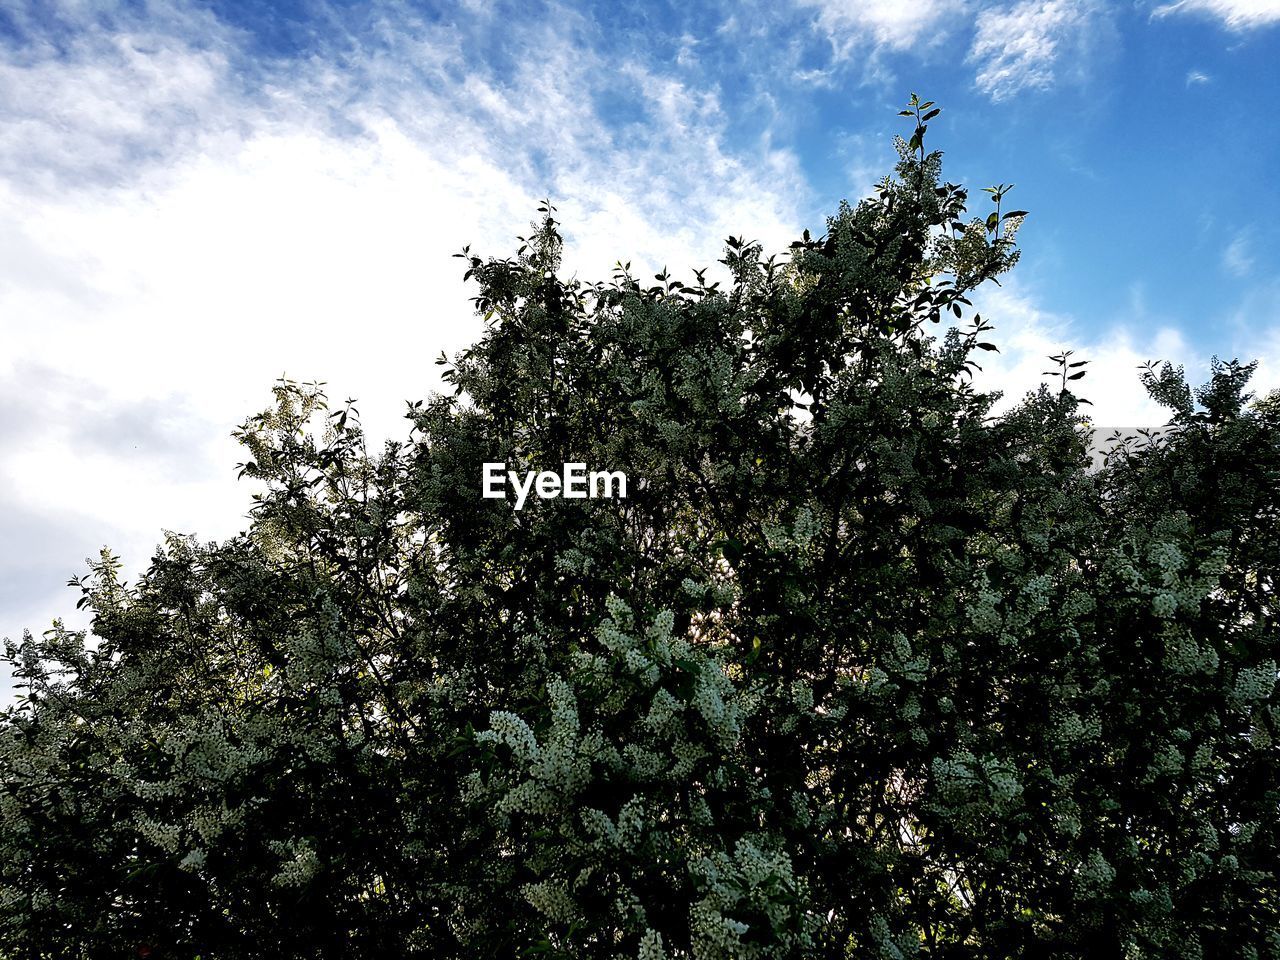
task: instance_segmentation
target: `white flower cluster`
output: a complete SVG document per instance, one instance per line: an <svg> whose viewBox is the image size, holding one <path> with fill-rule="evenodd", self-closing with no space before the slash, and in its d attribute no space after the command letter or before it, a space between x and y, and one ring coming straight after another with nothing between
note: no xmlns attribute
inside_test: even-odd
<svg viewBox="0 0 1280 960"><path fill-rule="evenodd" d="M701 600L709 595L714 607L731 608L741 597L741 586L731 578L731 569L727 563L722 560L719 572L708 582L704 584L687 577L682 582L682 589L688 596Z"/></svg>
<svg viewBox="0 0 1280 960"><path fill-rule="evenodd" d="M660 667L669 665L673 656L682 654L679 643L673 643L670 634L673 618L670 611L664 611L645 633L646 643L642 646L623 624L631 619L630 611L626 609L625 618L612 615L599 624L596 632L597 638L609 653L619 660L625 671L647 686L652 686L658 683L661 673ZM600 660L594 664L598 669L608 670L607 661Z"/></svg>
<svg viewBox="0 0 1280 960"><path fill-rule="evenodd" d="M692 824L702 827L712 827L715 823L714 815L708 802L705 797L699 793L692 796L689 802L689 819Z"/></svg>
<svg viewBox="0 0 1280 960"><path fill-rule="evenodd" d="M904 633L897 631L891 639L891 646L885 661L887 672L894 676L916 683L923 682L927 676L930 660L927 650L922 650L917 654L913 649L910 641Z"/></svg>
<svg viewBox="0 0 1280 960"><path fill-rule="evenodd" d="M499 799L493 811L499 818L516 813L539 814L545 816L553 815L562 808L562 799L542 784L532 780L526 780L516 784Z"/></svg>
<svg viewBox="0 0 1280 960"><path fill-rule="evenodd" d="M518 760L527 761L534 761L539 756L539 747L534 733L524 720L515 714L508 711L493 711L490 716L490 729L476 734L479 741L506 744Z"/></svg>
<svg viewBox="0 0 1280 960"><path fill-rule="evenodd" d="M1023 789L1015 767L1008 762L994 758L985 758L982 765L993 804L998 811L1006 808L1020 797Z"/></svg>
<svg viewBox="0 0 1280 960"><path fill-rule="evenodd" d="M1157 541L1148 546L1147 557L1150 563L1163 573L1163 581L1166 586L1171 586L1177 582L1179 574L1186 568L1187 562L1186 557L1178 546L1172 542Z"/></svg>
<svg viewBox="0 0 1280 960"><path fill-rule="evenodd" d="M1238 671L1233 691L1235 697L1241 704L1251 706L1259 703L1271 696L1277 680L1277 666L1275 661L1269 660L1252 666L1243 667Z"/></svg>
<svg viewBox="0 0 1280 960"><path fill-rule="evenodd" d="M659 613L639 631L632 611L619 599L611 598L607 616L595 631L599 646L578 652L573 672L547 681L547 712L537 720L501 710L492 713L489 729L477 735L481 742L511 749L498 754L499 769L487 778L473 775L463 788L470 802L487 803L499 827L509 828L513 814L528 814L550 829L538 880L521 888L523 896L542 914L558 923L576 920L578 881L599 883L602 869L617 871L616 863L629 863L650 846L668 856L682 856L672 843L690 822L713 828L715 818L702 790L726 787L727 768L717 759L738 744L745 715L760 698L739 692L721 663L707 653L706 645L673 635L675 616L670 610ZM703 957L790 956L796 953L795 885L787 859L746 842L718 868L739 879L721 891L726 898L746 897L740 908L751 916L776 915L789 949L760 948L755 935L740 944L728 899L723 909L704 897L702 942L707 950L723 936L733 948ZM647 928L644 909L623 876L617 878L613 913L620 928L639 933ZM620 808L580 807L576 800L592 779L603 777L614 785L630 784L631 796ZM814 692L805 682L786 686L784 694L796 710L813 712ZM697 788L674 796L670 785L686 783L696 777ZM659 957L668 947L650 937L647 952Z"/></svg>
<svg viewBox="0 0 1280 960"><path fill-rule="evenodd" d="M667 758L655 751L639 744L631 743L624 747L622 753L628 764L631 778L643 781L653 781L659 779L667 769Z"/></svg>
<svg viewBox="0 0 1280 960"><path fill-rule="evenodd" d="M952 753L951 759L935 758L931 767L933 778L942 800L950 804L959 803L990 807L995 812L1003 812L1022 795L1022 786L1015 768L1008 762L996 757L977 758L971 751L963 750Z"/></svg>
<svg viewBox="0 0 1280 960"><path fill-rule="evenodd" d="M1053 592L1053 578L1046 573L1030 578L1023 586L1020 595L1021 602L1019 612L1023 622L1029 622L1031 618L1047 609L1052 598Z"/></svg>
<svg viewBox="0 0 1280 960"><path fill-rule="evenodd" d="M591 556L576 548L569 548L558 554L555 560L555 567L558 572L569 574L588 574L595 563Z"/></svg>
<svg viewBox="0 0 1280 960"><path fill-rule="evenodd" d="M1001 594L990 586L984 573L981 578L974 600L966 604L966 613L973 628L982 633L995 633L1003 627L1003 617L998 608L1002 599Z"/></svg>
<svg viewBox="0 0 1280 960"><path fill-rule="evenodd" d="M973 770L978 761L970 751L956 751L949 759L935 758L932 763L931 770L934 781L945 798L962 798L968 794L972 786L978 782Z"/></svg>
<svg viewBox="0 0 1280 960"><path fill-rule="evenodd" d="M702 716L711 734L718 742L722 749L728 749L734 746L740 737L742 716L739 706L732 698L734 691L731 681L714 661L706 660L698 675L694 691L693 704Z"/></svg>
<svg viewBox="0 0 1280 960"><path fill-rule="evenodd" d="M1214 852L1218 851L1220 844L1218 833L1213 824L1206 820L1201 820L1196 831L1199 841L1198 848L1207 852Z"/></svg>
<svg viewBox="0 0 1280 960"><path fill-rule="evenodd" d="M1219 655L1211 644L1206 643L1202 645L1186 628L1171 626L1164 631L1165 648L1162 660L1164 666L1173 674L1190 675L1197 673L1208 673L1216 670L1219 664Z"/></svg>
<svg viewBox="0 0 1280 960"><path fill-rule="evenodd" d="M673 611L668 608L659 612L650 626L646 629L646 638L657 659L665 665L670 664L669 654L673 633L675 619Z"/></svg>
<svg viewBox="0 0 1280 960"><path fill-rule="evenodd" d="M141 813L134 815L134 825L138 832L150 843L169 854L176 854L182 845L182 830L180 824L160 823Z"/></svg>
<svg viewBox="0 0 1280 960"><path fill-rule="evenodd" d="M1070 589L1061 601L1060 613L1066 620L1077 620L1093 612L1097 605L1095 599L1086 589Z"/></svg>
<svg viewBox="0 0 1280 960"><path fill-rule="evenodd" d="M432 677L424 689L426 697L438 704L457 705L467 701L471 691L476 688L476 681L472 671L466 668L455 668L442 671ZM532 638L527 633L517 637L515 643L518 654L526 661L532 660L543 648L544 642L539 638Z"/></svg>
<svg viewBox="0 0 1280 960"><path fill-rule="evenodd" d="M591 759L606 752L598 733L580 738L580 722L577 701L569 682L560 677L553 677L547 685L551 709L550 729L541 744L528 724L520 717L508 711L492 711L490 718L490 729L475 734L478 742L503 744L511 748L515 765L512 771L513 783L497 800L494 811L499 817L518 812L551 815L560 809L584 788L590 777ZM469 778L463 789L467 798L476 799L486 792L477 778Z"/></svg>
<svg viewBox="0 0 1280 960"><path fill-rule="evenodd" d="M1197 774L1202 774L1209 770L1213 760L1213 748L1208 744L1201 744L1195 750L1191 759L1190 764L1191 770Z"/></svg>
<svg viewBox="0 0 1280 960"><path fill-rule="evenodd" d="M1115 879L1116 871L1099 851L1094 851L1087 860L1078 867L1075 874L1075 884L1077 896L1083 899L1088 899L1103 893Z"/></svg>
<svg viewBox="0 0 1280 960"><path fill-rule="evenodd" d="M821 525L811 508L803 507L797 511L795 519L790 526L766 522L761 525L761 531L769 548L774 551L798 555L802 555L810 549L821 530Z"/></svg>
<svg viewBox="0 0 1280 960"><path fill-rule="evenodd" d="M579 719L576 698L568 682L561 677L557 676L548 680L547 687L551 703L552 728L551 737L554 742L570 742L577 739L579 731Z"/></svg>
<svg viewBox="0 0 1280 960"><path fill-rule="evenodd" d="M1183 771L1185 759L1182 753L1175 744L1165 744L1160 750L1156 751L1147 769L1146 781L1150 783L1162 778L1177 776Z"/></svg>
<svg viewBox="0 0 1280 960"><path fill-rule="evenodd" d="M622 654L625 667L632 674L643 679L649 685L657 683L660 676L660 671L656 664L637 649L631 648L625 650Z"/></svg>
<svg viewBox="0 0 1280 960"><path fill-rule="evenodd" d="M654 732L658 734L677 734L682 733L682 725L677 729L680 714L683 710L685 705L674 697L664 686L654 694L650 707L645 719L646 725Z"/></svg>
<svg viewBox="0 0 1280 960"><path fill-rule="evenodd" d="M619 842L622 848L627 851L632 851L638 848L643 837L648 823L642 799L638 796L634 796L622 808L618 815L617 827Z"/></svg>
<svg viewBox="0 0 1280 960"><path fill-rule="evenodd" d="M606 846L615 847L621 847L621 835L616 826L606 813L596 808L583 808L579 815L584 827L590 835L594 836Z"/></svg>
<svg viewBox="0 0 1280 960"><path fill-rule="evenodd" d="M1166 619L1173 617L1177 610L1177 596L1172 590L1159 590L1152 596L1152 612L1157 618Z"/></svg>
<svg viewBox="0 0 1280 960"><path fill-rule="evenodd" d="M1053 823L1059 833L1067 838L1075 838L1079 836L1083 829L1080 806L1071 798L1064 798L1057 801L1053 808Z"/></svg>
<svg viewBox="0 0 1280 960"><path fill-rule="evenodd" d="M1142 570L1120 547L1113 551L1106 564L1107 571L1125 591L1138 596L1149 595L1152 615L1160 619L1172 619L1179 613L1194 614L1204 599L1213 592L1225 567L1226 553L1220 546L1194 566L1179 545L1168 540L1158 539L1147 544L1142 554L1148 566ZM1130 539L1127 545L1136 552L1141 549L1139 544ZM1185 531L1172 530L1174 534Z"/></svg>
<svg viewBox="0 0 1280 960"><path fill-rule="evenodd" d="M797 789L787 788L784 794L793 816L802 824L808 826L813 820L813 814L811 808L811 797L807 792Z"/></svg>
<svg viewBox="0 0 1280 960"><path fill-rule="evenodd" d="M694 906L690 914L690 923L693 936L693 955L696 960L726 960L730 958L752 958L760 955L759 948L754 945L742 945L741 938L749 929L747 924L726 917L705 899Z"/></svg>
<svg viewBox="0 0 1280 960"><path fill-rule="evenodd" d="M661 934L651 929L647 929L641 938L637 955L637 960L668 960Z"/></svg>
<svg viewBox="0 0 1280 960"><path fill-rule="evenodd" d="M245 813L243 808L230 809L223 800L215 806L202 805L195 808L190 817L190 823L194 832L206 844L215 842L230 828L237 826L243 821Z"/></svg>
<svg viewBox="0 0 1280 960"><path fill-rule="evenodd" d="M1057 743L1067 746L1075 745L1097 739L1101 734L1101 719L1096 715L1082 716L1074 712L1064 711L1057 716L1054 725L1054 738Z"/></svg>
<svg viewBox="0 0 1280 960"><path fill-rule="evenodd" d="M0 916L5 916L17 913L23 903L25 896L15 884L0 884Z"/></svg>
<svg viewBox="0 0 1280 960"><path fill-rule="evenodd" d="M166 732L164 740L165 750L175 757L174 775L183 779L225 782L241 776L257 765L270 759L266 749L247 744L234 742L221 717L206 714L196 723Z"/></svg>
<svg viewBox="0 0 1280 960"><path fill-rule="evenodd" d="M188 785L178 780L146 780L139 777L129 775L131 771L127 764L121 764L118 772L133 794L141 800L152 802L168 797L178 796L184 792Z"/></svg>
<svg viewBox="0 0 1280 960"><path fill-rule="evenodd" d="M914 692L907 697L902 706L900 712L900 717L904 720L910 723L914 723L919 717L922 711L922 707L918 696ZM918 727L913 733L922 732ZM917 742L926 742L919 739Z"/></svg>
<svg viewBox="0 0 1280 960"><path fill-rule="evenodd" d="M875 955L881 960L902 960L917 953L920 941L919 931L909 927L895 938L888 922L884 916L877 914L872 917L869 926L869 934L876 951Z"/></svg>
<svg viewBox="0 0 1280 960"><path fill-rule="evenodd" d="M625 670L649 687L659 683L662 671L679 659L688 670L691 664L695 671L693 695L690 704L702 718L709 732L720 748L729 749L739 740L742 723L749 709L748 699L740 695L722 666L705 652L682 638L673 637L674 614L668 609L659 613L645 632L644 651L628 629L634 615L622 600L610 596L608 603L609 616L597 627L597 636L603 646L620 658ZM683 741L684 730L677 720L685 706L665 689L659 689L650 705L646 721L651 730L673 736L678 744Z"/></svg>
<svg viewBox="0 0 1280 960"><path fill-rule="evenodd" d="M1252 722L1249 736L1249 740L1254 749L1264 751L1269 749L1273 743L1273 739L1270 733L1264 724L1257 719Z"/></svg>
<svg viewBox="0 0 1280 960"><path fill-rule="evenodd" d="M709 751L700 745L689 739L679 739L673 744L672 751L676 759L671 771L671 776L678 780L686 778L693 772L697 765L709 756Z"/></svg>
<svg viewBox="0 0 1280 960"><path fill-rule="evenodd" d="M624 882L617 889L611 908L611 913L622 928L633 930L648 927L648 917L647 912L633 889ZM591 880L594 870L589 867L581 872L574 885L574 889L580 889ZM617 960L626 960L623 956Z"/></svg>
<svg viewBox="0 0 1280 960"><path fill-rule="evenodd" d="M814 707L814 694L811 685L803 680L797 679L790 682L789 691L791 703L800 712L811 712Z"/></svg>
<svg viewBox="0 0 1280 960"><path fill-rule="evenodd" d="M307 840L292 840L286 842L272 841L269 845L273 852L285 859L272 879L273 884L286 887L298 887L306 885L319 871L321 865L318 856Z"/></svg>
<svg viewBox="0 0 1280 960"><path fill-rule="evenodd" d="M307 689L313 687L325 687L335 668L350 656L351 642L343 627L340 612L331 598L326 596L322 599L323 625L319 631L311 622L303 622L298 630L286 637L284 644L286 684L296 689Z"/></svg>
<svg viewBox="0 0 1280 960"><path fill-rule="evenodd" d="M31 831L31 825L25 814L24 807L15 794L4 790L0 795L0 822L3 826L3 830L12 835L29 835Z"/></svg>
<svg viewBox="0 0 1280 960"><path fill-rule="evenodd" d="M779 958L799 955L812 945L813 917L795 915L803 898L803 887L794 876L790 858L782 851L770 851L748 838L741 838L735 846L732 856L722 851L698 859L689 866L704 896L691 908L690 921L693 957L697 960L754 960L758 958ZM733 917L735 913L764 916L770 929L743 942L751 928L749 924Z"/></svg>
<svg viewBox="0 0 1280 960"><path fill-rule="evenodd" d="M526 900L537 910L552 920L562 923L570 923L578 917L579 910L565 883L553 880L545 880L526 884L521 889Z"/></svg>

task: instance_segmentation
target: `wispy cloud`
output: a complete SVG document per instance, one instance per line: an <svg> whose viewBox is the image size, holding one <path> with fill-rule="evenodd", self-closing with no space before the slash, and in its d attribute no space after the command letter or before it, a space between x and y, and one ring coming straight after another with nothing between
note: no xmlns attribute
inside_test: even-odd
<svg viewBox="0 0 1280 960"><path fill-rule="evenodd" d="M939 51L971 24L978 89L996 100L1079 76L1111 16L1098 2L1005 2L975 15L977 0L768 3L760 0L691 15L663 36L617 42L603 24L565 0L533 18L476 0L441 18L415 14L411 4L310 4L305 50L266 50L250 24L234 26L190 0L100 0L0 0L0 267L0 406L11 413L0 437L0 608L0 637L42 627L75 604L62 582L106 541L137 571L166 527L221 539L242 526L249 490L234 482L232 427L267 403L276 376L327 379L334 400L356 396L373 439L403 435L403 400L420 398L437 385L430 357L467 345L480 330L452 254L469 241L480 254L508 255L543 195L557 201L567 238L566 271L597 279L619 258L632 260L637 275L715 263L724 236L745 232L776 250L827 211L808 184L833 168L855 198L893 163L875 95L855 99L867 118L829 124L823 110L850 88L850 63ZM1083 384L1109 422L1138 425L1151 419L1133 369L1141 359L1187 356L1171 320L1095 332L1043 309L1025 288L1013 284L993 310L1005 354L989 357L989 375L1014 398L1039 381L1045 355L1067 344L1098 360ZM1275 334L1246 342L1280 357ZM1266 247L1259 233L1241 253Z"/></svg>
<svg viewBox="0 0 1280 960"><path fill-rule="evenodd" d="M639 271L714 264L725 236L746 232L776 249L798 232L809 195L792 152L765 139L730 146L717 93L663 73L643 57L610 58L594 50L570 11L551 23L497 23L483 17L437 25L391 7L344 33L342 50L322 47L303 59L247 65L242 35L209 16L175 6L159 17L67 6L56 37L30 17L22 45L0 46L0 247L21 255L0 258L0 319L7 348L0 362L0 396L47 398L27 407L26 428L6 441L0 464L0 513L24 519L18 532L35 539L44 524L65 550L59 570L44 556L40 586L23 579L30 603L0 608L0 637L42 627L75 603L63 584L107 538L136 573L166 527L224 538L240 527L250 491L234 483L232 427L265 405L276 376L327 380L334 400L356 395L373 439L403 434L404 400L421 398L437 385L430 357L465 346L479 331L453 253L468 241L479 254L507 255L544 194L557 202L567 236L566 269L595 279L622 257ZM7 540L0 582L29 573L31 551ZM507 70L477 60L474 48L503 44L540 53L537 60L495 57ZM599 107L607 92L620 92L637 105L625 124ZM75 511L89 520L57 526L49 519Z"/></svg>
<svg viewBox="0 0 1280 960"><path fill-rule="evenodd" d="M42 20L35 20L21 3L9 11L22 37L0 51L0 168L7 182L58 190L66 183L111 185L160 156L198 148L236 125L234 99L237 70L231 65L229 33L210 15L157 3L153 17L120 19L108 6L94 12L80 5L51 3Z"/></svg>
<svg viewBox="0 0 1280 960"><path fill-rule="evenodd" d="M1248 230L1239 231L1223 251L1222 258L1223 267L1233 276L1242 278L1250 274L1253 268L1255 260L1252 250L1252 233Z"/></svg>
<svg viewBox="0 0 1280 960"><path fill-rule="evenodd" d="M1091 30L1099 12L1092 0L1026 0L1011 7L989 8L977 14L975 35L967 60L977 66L975 86L996 101L1005 100L1023 90L1049 88L1057 80L1064 58L1072 58L1072 68L1078 72L1085 66Z"/></svg>
<svg viewBox="0 0 1280 960"><path fill-rule="evenodd" d="M1202 71L1193 69L1186 74L1186 87L1197 85L1207 84L1212 81L1210 76Z"/></svg>
<svg viewBox="0 0 1280 960"><path fill-rule="evenodd" d="M899 0L796 0L799 7L817 10L816 23L826 34L837 56L846 57L855 49L877 48L900 51L937 41L969 5L965 0L922 0L912 3L904 3Z"/></svg>
<svg viewBox="0 0 1280 960"><path fill-rule="evenodd" d="M1280 23L1280 0L1181 0L1177 2L1163 5L1153 10L1153 16L1162 17L1177 14L1200 14L1218 18L1227 27L1234 30L1242 30Z"/></svg>

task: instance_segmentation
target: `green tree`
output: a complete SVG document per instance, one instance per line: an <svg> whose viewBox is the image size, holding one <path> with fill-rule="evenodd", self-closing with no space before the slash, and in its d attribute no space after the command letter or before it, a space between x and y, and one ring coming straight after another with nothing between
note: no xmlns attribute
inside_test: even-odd
<svg viewBox="0 0 1280 960"><path fill-rule="evenodd" d="M1158 443L1117 450L1104 470L1091 474L1073 367L999 418L970 375L992 342L968 295L1013 266L1022 211L1003 210L1008 187L991 188L992 212L970 216L966 190L941 179L941 154L923 146L936 107L913 96L895 174L778 257L737 236L724 249L730 286L660 274L647 286L620 264L610 283L562 279L559 226L548 203L514 259L461 255L487 329L477 344L441 365L452 393L409 405L410 439L370 454L352 405L331 411L318 384L278 383L273 407L242 425L243 475L261 482L248 532L219 545L170 534L137 584L124 583L109 551L79 580L96 636L56 628L6 647L26 692L0 725L0 955L8 957L432 957L733 958L1280 957L1275 569L1280 461L1280 400L1245 393L1250 367L1223 363L1197 394L1170 367L1146 372L1147 389L1173 412L1175 429ZM523 508L480 497L481 464L500 460L519 472L579 462L628 474L627 498L532 500Z"/></svg>

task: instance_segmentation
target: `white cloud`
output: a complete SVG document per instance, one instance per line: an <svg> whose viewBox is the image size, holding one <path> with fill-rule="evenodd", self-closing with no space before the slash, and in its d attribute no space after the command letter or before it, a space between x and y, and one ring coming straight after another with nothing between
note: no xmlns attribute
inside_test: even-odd
<svg viewBox="0 0 1280 960"><path fill-rule="evenodd" d="M1135 288L1125 319L1087 335L1072 318L1042 308L1034 291L1016 277L1007 278L1001 287L986 286L973 297L975 309L995 326L988 338L999 346L1000 353L984 352L976 358L984 370L975 376L976 387L1004 392L994 411L1005 412L1041 383L1052 386L1050 355L1073 349L1073 360L1089 360L1085 377L1073 384L1074 392L1092 403L1082 408L1104 440L1111 429L1160 428L1168 422L1168 411L1150 399L1140 381L1140 367L1152 361L1184 367L1188 381L1194 389L1210 379L1210 358L1168 320L1149 311L1140 288ZM1223 360L1258 361L1249 388L1258 397L1280 388L1280 315L1275 305L1280 302L1280 282L1273 281L1249 287L1235 306L1211 322L1214 329L1224 334Z"/></svg>
<svg viewBox="0 0 1280 960"><path fill-rule="evenodd" d="M1071 318L1043 309L1032 292L1015 278L1009 278L999 287L987 287L974 297L975 307L995 327L989 338L999 346L1000 353L983 353L978 359L985 369L974 380L980 388L1001 390L1005 393L996 410L1007 410L1041 383L1052 384L1052 378L1043 374L1054 367L1048 356L1073 349L1073 360L1089 360L1086 376L1073 385L1074 392L1092 402L1084 411L1099 426L1156 427L1168 421L1165 411L1148 397L1139 379L1139 365L1155 359L1186 365L1189 371L1199 371L1191 349L1174 326L1146 321L1137 332L1130 325L1114 325L1095 334L1086 336Z"/></svg>
<svg viewBox="0 0 1280 960"><path fill-rule="evenodd" d="M1186 86L1199 85L1210 83L1212 78L1207 74L1199 70L1193 69L1186 74Z"/></svg>
<svg viewBox="0 0 1280 960"><path fill-rule="evenodd" d="M1152 16L1161 17L1176 14L1199 14L1217 17L1227 27L1234 30L1241 30L1274 24L1280 22L1280 0L1182 0L1158 7Z"/></svg>
<svg viewBox="0 0 1280 960"><path fill-rule="evenodd" d="M65 580L106 542L123 555L130 576L144 566L164 527L223 539L242 527L249 491L234 481L232 427L266 405L274 378L324 379L335 402L356 395L372 437L403 436L403 400L422 398L435 384L434 356L463 347L479 333L453 253L469 241L478 254L508 255L544 194L556 200L568 239L566 270L605 277L615 258L630 258L639 277L669 263L676 275L719 258L722 237L743 232L777 250L807 224L807 191L795 156L763 139L742 153L726 145L722 107L714 93L673 80L639 61L607 62L570 39L572 23L553 29L494 24L540 56L506 78L486 71L467 56L464 26L433 26L402 12L385 12L378 36L357 40L343 62L317 55L278 75L255 76L236 35L209 15L155 2L142 20L118 16L104 29L77 4L59 8L77 24L66 49L0 47L0 393L12 430L0 426L0 531L6 544L0 587L0 637L44 628L55 613L79 624ZM1016 397L1039 381L1045 355L1075 341L1069 321L1043 311L1008 284L983 311L997 321L1004 354L984 356L991 381ZM1149 357L1186 358L1176 333L1138 336L1119 330L1077 347L1096 360L1083 390L1110 422L1136 425L1156 419L1132 368ZM818 19L869 42L897 48L935 36L962 4L939 1L918 6L910 22L888 3L836 5ZM622 87L645 107L624 135L613 134L591 106L596 92ZM850 141L845 159L860 175L869 170L860 142ZM1260 345L1280 357L1280 335Z"/></svg>
<svg viewBox="0 0 1280 960"><path fill-rule="evenodd" d="M479 255L510 255L544 194L556 201L567 237L566 271L605 277L615 259L632 259L638 277L669 263L678 277L719 257L724 236L746 232L776 249L798 232L805 189L794 155L761 142L744 155L727 148L715 96L660 76L639 62L607 63L552 28L493 26L534 32L515 41L541 54L511 77L494 76L467 60L460 31L389 13L380 35L355 48L340 70L322 56L291 65L293 73L246 80L236 35L206 16L117 22L105 31L85 22L70 49L0 47L0 337L0 396L44 398L24 407L26 429L0 440L0 514L22 519L0 565L0 582L21 575L25 598L0 595L0 637L44 628L55 613L74 619L74 594L62 586L105 541L123 555L129 576L144 567L164 527L221 539L241 528L250 490L234 482L233 463L242 458L227 434L247 416L267 406L276 376L327 380L332 401L356 396L372 438L405 435L404 400L423 398L437 383L433 357L466 346L479 332L454 254L467 241ZM617 139L591 108L592 94L606 84L625 85L645 107L639 122ZM86 422L100 432L100 444L84 436Z"/></svg>
<svg viewBox="0 0 1280 960"><path fill-rule="evenodd" d="M976 87L996 101L1004 100L1025 89L1044 89L1053 85L1065 59L1077 73L1085 69L1090 36L1099 12L1092 0L1025 0L1011 7L985 9L977 15L975 36L967 60L977 65Z"/></svg>
<svg viewBox="0 0 1280 960"><path fill-rule="evenodd" d="M64 52L43 45L6 50L0 59L0 136L0 170L55 190L64 178L109 180L160 152L196 146L236 124L230 98L233 75L229 66L224 35L211 17L191 13L182 18L170 15L133 23L111 32L87 30L93 20L75 5L60 11L71 18ZM197 47L165 31L164 27L210 36L209 44Z"/></svg>
<svg viewBox="0 0 1280 960"><path fill-rule="evenodd" d="M941 39L952 21L968 7L966 0L923 0L907 4L899 0L796 0L799 7L817 9L817 24L827 35L838 56L845 57L855 48L870 46L894 50L905 50Z"/></svg>

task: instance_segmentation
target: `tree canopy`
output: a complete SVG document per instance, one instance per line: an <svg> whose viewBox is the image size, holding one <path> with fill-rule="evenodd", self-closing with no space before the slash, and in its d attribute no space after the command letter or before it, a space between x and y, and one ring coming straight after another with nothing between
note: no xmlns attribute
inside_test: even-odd
<svg viewBox="0 0 1280 960"><path fill-rule="evenodd" d="M1009 210L1003 185L976 211L923 141L938 108L913 96L894 174L777 256L741 236L727 240L727 284L660 274L646 285L621 264L607 283L563 278L559 224L549 203L512 259L460 254L486 329L477 344L441 364L449 392L409 405L409 438L370 452L353 406L330 408L320 384L277 383L272 407L241 425L242 475L260 483L246 532L221 544L170 534L133 585L109 550L78 579L93 633L62 627L6 645L24 694L0 719L0 957L23 958L672 958L1280 957L1276 562L1280 555L1280 397L1247 393L1251 364L1215 362L1210 383L1194 391L1179 368L1153 366L1141 376L1172 418L1163 438L1119 449L1092 472L1075 362L1060 354L1061 377L998 416L971 374L995 342L969 295L1014 266L1023 211ZM627 498L530 500L522 510L480 495L482 464L500 460L521 471L577 462L628 474Z"/></svg>

